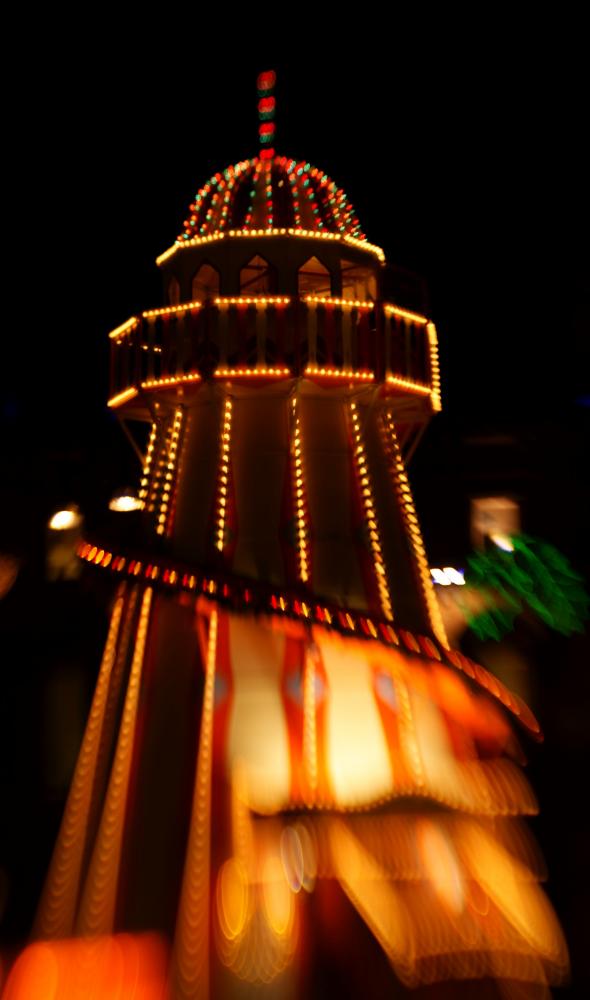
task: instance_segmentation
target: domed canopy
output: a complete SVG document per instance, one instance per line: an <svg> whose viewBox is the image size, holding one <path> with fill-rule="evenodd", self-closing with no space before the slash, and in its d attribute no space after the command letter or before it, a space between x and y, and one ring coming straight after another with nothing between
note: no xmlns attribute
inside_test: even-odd
<svg viewBox="0 0 590 1000"><path fill-rule="evenodd" d="M280 157L269 159L254 157L231 166L211 177L199 191L190 207L190 214L184 223L183 232L178 238L178 243L223 232L280 228L322 232L351 237L364 241L365 237L354 209L344 192L324 173L306 162Z"/></svg>

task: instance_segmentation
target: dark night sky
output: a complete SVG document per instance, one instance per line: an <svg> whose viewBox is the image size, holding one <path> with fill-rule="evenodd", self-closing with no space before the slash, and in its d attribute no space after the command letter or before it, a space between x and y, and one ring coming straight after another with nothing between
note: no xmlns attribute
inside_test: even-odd
<svg viewBox="0 0 590 1000"><path fill-rule="evenodd" d="M201 43L177 26L149 24L144 35L123 34L106 23L79 26L77 44L66 43L59 20L48 17L25 48L35 85L8 111L8 130L14 135L7 200L12 293L6 295L11 331L5 339L15 359L0 374L4 434L20 465L39 445L79 450L97 467L105 440L123 442L104 406L107 391L107 331L138 310L161 304L156 256L173 242L195 191L211 173L256 152L256 72L271 65L278 69L278 152L308 159L331 175L349 194L369 239L384 247L389 259L426 277L441 344L446 419L461 429L545 410L554 419L588 423L588 413L573 401L590 393L588 378L587 200L582 151L584 136L581 36L574 22L504 23L497 12L494 20L466 24L447 15L441 24L393 24L385 41L356 39L355 49L334 37L328 51L311 29L294 36L291 58L275 59L282 46L275 41L236 57ZM134 475L124 441L115 478Z"/></svg>

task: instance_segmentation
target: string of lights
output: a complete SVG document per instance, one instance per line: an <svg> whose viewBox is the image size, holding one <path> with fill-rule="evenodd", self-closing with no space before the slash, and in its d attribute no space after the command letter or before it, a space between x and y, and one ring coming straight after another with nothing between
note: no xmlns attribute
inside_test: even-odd
<svg viewBox="0 0 590 1000"><path fill-rule="evenodd" d="M413 550L420 588L422 592L427 612L433 632L442 647L447 648L448 642L437 599L433 589L426 553L413 500L398 441L393 418L389 412L382 417L383 436L394 488L399 498L402 515Z"/></svg>
<svg viewBox="0 0 590 1000"><path fill-rule="evenodd" d="M177 472L179 457L179 443L183 422L183 409L177 408L175 412L169 435L164 489L161 496L157 527L156 532L170 536L174 519L175 499L178 479Z"/></svg>
<svg viewBox="0 0 590 1000"><path fill-rule="evenodd" d="M296 527L299 570L299 578L304 583L308 583L310 579L310 558L309 535L306 497L305 492L302 450L301 423L298 407L297 396L291 402L293 431L291 456L292 454L292 474L294 501L296 516Z"/></svg>
<svg viewBox="0 0 590 1000"><path fill-rule="evenodd" d="M232 420L232 410L233 406L231 397L227 396L224 403L222 427L221 431L219 465L216 507L217 511L216 532L216 548L222 553L226 543L226 530L227 508L229 500L229 468Z"/></svg>
<svg viewBox="0 0 590 1000"><path fill-rule="evenodd" d="M354 446L356 472L368 530L371 550L374 562L375 576L382 611L385 618L389 621L393 620L393 610L387 578L386 566L384 561L376 513L370 480L365 449L363 441L358 405L352 400L349 405Z"/></svg>
<svg viewBox="0 0 590 1000"><path fill-rule="evenodd" d="M142 503L142 507L145 507L145 503L148 493L148 487L150 479L150 473L154 452L157 434L157 422L153 421L151 427L140 483L139 498Z"/></svg>
<svg viewBox="0 0 590 1000"><path fill-rule="evenodd" d="M87 935L112 934L113 928L123 842L124 822L131 771L141 680L153 592L148 586L143 593L136 633L136 637L116 749L103 812L86 881L86 887L81 900L77 928L78 932Z"/></svg>
<svg viewBox="0 0 590 1000"><path fill-rule="evenodd" d="M385 253L379 246L358 239L347 234L336 233L323 230L318 231L299 227L273 227L267 228L225 229L208 235L194 236L182 242L174 244L156 258L156 265L161 266L172 258L178 252L188 249L222 241L228 239L252 239L284 237L324 241L339 241L354 248L368 252L377 258L381 263L385 263Z"/></svg>
<svg viewBox="0 0 590 1000"><path fill-rule="evenodd" d="M209 888L211 825L211 780L212 772L215 682L218 636L218 613L215 608L210 615L205 668L205 683L194 790L186 860L178 916L173 971L178 996L204 999L209 996Z"/></svg>
<svg viewBox="0 0 590 1000"><path fill-rule="evenodd" d="M431 398L433 411L438 412L442 410L441 389L441 381L439 359L438 339L435 324L429 321L427 327L427 331L429 347L431 390Z"/></svg>

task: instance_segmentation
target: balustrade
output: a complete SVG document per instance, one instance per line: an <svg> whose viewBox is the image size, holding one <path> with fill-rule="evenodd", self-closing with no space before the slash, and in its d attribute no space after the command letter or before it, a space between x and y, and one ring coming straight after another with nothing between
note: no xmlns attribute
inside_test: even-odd
<svg viewBox="0 0 590 1000"><path fill-rule="evenodd" d="M252 297L218 298L203 304L195 303L145 312L111 333L111 400L130 391L198 381L202 378L235 372L280 377L307 375L316 378L383 382L399 391L410 391L413 385L427 392L433 383L433 326L424 318L387 304L307 297L260 296Z"/></svg>

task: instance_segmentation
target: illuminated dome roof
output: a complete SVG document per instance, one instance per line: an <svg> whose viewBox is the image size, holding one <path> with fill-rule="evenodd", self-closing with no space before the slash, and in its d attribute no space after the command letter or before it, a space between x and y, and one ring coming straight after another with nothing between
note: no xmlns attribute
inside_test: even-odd
<svg viewBox="0 0 590 1000"><path fill-rule="evenodd" d="M236 230L300 229L352 237L364 241L365 237L354 209L346 195L325 173L306 162L276 156L271 159L257 157L232 165L211 177L196 195L177 242L181 243L197 237L204 237Z"/></svg>

